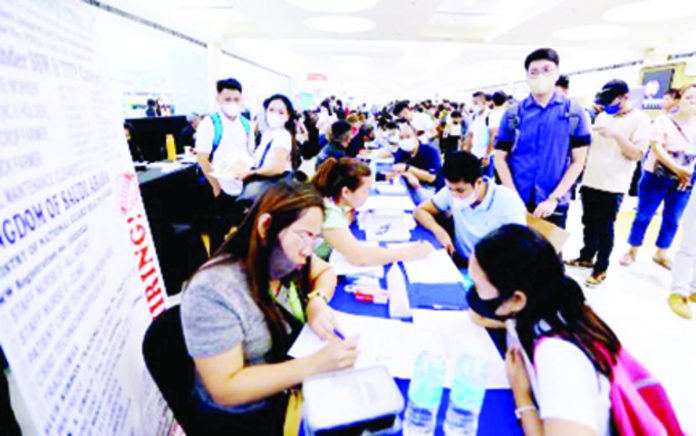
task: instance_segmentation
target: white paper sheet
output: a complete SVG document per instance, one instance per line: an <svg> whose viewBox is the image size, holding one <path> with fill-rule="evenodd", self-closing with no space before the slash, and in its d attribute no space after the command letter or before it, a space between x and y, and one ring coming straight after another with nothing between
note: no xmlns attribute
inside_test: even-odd
<svg viewBox="0 0 696 436"><path fill-rule="evenodd" d="M435 343L444 350L447 367L445 386L450 388L457 359L463 354L481 357L485 360L488 371L487 389L509 389L509 384L506 374L504 363L486 329L473 322L468 311L439 311L420 309L413 309L412 314L414 324L419 335L419 341L429 344Z"/></svg>
<svg viewBox="0 0 696 436"><path fill-rule="evenodd" d="M411 231L403 226L392 224L385 224L381 226L369 228L365 230L367 241L377 241L381 242L394 241L409 241L411 237Z"/></svg>
<svg viewBox="0 0 696 436"><path fill-rule="evenodd" d="M410 283L423 283L427 284L450 283L463 283L464 281L462 274L457 268L448 254L445 249L435 250L435 251L425 259L403 262ZM403 247L405 244L388 244L389 247Z"/></svg>
<svg viewBox="0 0 696 436"><path fill-rule="evenodd" d="M384 275L384 269L382 265L370 266L362 266L354 265L348 261L348 259L336 250L332 250L329 261L334 271L337 275L364 275L378 278L382 278ZM373 247L377 247L379 245L375 242L368 242L360 241L361 245Z"/></svg>
<svg viewBox="0 0 696 436"><path fill-rule="evenodd" d="M376 189L381 195L404 195L404 196L408 195L408 191L406 187L401 183L394 184L388 183L378 183L374 185Z"/></svg>
<svg viewBox="0 0 696 436"><path fill-rule="evenodd" d="M420 309L412 310L413 324L394 320L348 314L343 312L335 312L340 331L347 337L359 336L359 356L355 366L360 368L378 364L384 365L393 377L407 379L412 377L416 360L422 351L431 350L443 353L447 364L445 387L450 388L456 361L463 354L475 355L485 360L488 370L487 389L508 389L509 385L506 374L503 360L485 329L472 321L468 311L436 311ZM287 354L298 359L318 351L327 344L306 325Z"/></svg>
<svg viewBox="0 0 696 436"><path fill-rule="evenodd" d="M393 320L348 314L343 312L336 311L335 313L340 332L347 338L359 336L359 356L355 366L359 368L379 364L385 366L393 377L410 378L413 372L413 366L419 352L416 337L415 324ZM325 343L306 325L289 351L287 355L297 358L306 356L318 351L327 344Z"/></svg>
<svg viewBox="0 0 696 436"><path fill-rule="evenodd" d="M415 205L409 196L372 195L371 195L365 203L365 204L357 210L361 211L389 209L394 209L408 211L412 211L415 209Z"/></svg>

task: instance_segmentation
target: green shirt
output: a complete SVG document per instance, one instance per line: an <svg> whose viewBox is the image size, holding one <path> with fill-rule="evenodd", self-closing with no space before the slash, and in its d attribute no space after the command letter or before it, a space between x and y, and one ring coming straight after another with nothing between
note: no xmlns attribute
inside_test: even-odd
<svg viewBox="0 0 696 436"><path fill-rule="evenodd" d="M342 208L336 204L332 199L324 199L324 204L325 208L324 213L324 220L322 226L322 231L338 229L348 229L350 225L346 215L350 210L350 208ZM331 252L331 247L326 240L322 238L319 242L314 251L316 255L326 260L329 256Z"/></svg>

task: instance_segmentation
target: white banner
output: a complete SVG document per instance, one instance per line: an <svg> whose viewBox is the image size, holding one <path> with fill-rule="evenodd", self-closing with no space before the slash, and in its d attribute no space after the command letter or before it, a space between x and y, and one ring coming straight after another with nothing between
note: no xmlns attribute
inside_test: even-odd
<svg viewBox="0 0 696 436"><path fill-rule="evenodd" d="M152 318L165 309L164 286L123 130L119 104L105 76L89 6L73 0L3 0L0 4L0 342L32 423L27 433L49 434L152 435L167 433L172 418L144 366L141 349L143 335Z"/></svg>

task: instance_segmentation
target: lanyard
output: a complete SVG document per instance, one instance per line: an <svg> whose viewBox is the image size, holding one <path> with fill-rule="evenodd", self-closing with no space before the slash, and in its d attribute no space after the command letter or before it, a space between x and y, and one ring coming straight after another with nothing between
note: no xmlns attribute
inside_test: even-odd
<svg viewBox="0 0 696 436"><path fill-rule="evenodd" d="M281 285L281 293L285 288L285 290L290 311L295 318L302 323L306 323L304 310L302 306L298 292L294 282L291 282L288 287ZM280 304L272 289L268 289L271 296L276 303Z"/></svg>

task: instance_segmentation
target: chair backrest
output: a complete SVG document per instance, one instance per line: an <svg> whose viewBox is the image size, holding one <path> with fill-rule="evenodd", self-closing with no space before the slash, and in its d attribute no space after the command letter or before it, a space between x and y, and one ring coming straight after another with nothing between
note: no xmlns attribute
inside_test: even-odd
<svg viewBox="0 0 696 436"><path fill-rule="evenodd" d="M191 395L193 390L195 369L193 360L188 354L184 339L180 315L180 306L178 305L169 309L154 319L146 332L142 346L142 350L147 368L172 411L177 421L186 433L194 434L195 423L192 412Z"/></svg>

